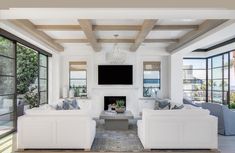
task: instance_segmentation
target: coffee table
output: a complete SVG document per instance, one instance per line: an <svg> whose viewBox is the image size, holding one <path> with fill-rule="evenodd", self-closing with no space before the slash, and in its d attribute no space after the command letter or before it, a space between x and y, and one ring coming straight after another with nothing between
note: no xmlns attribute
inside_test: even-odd
<svg viewBox="0 0 235 153"><path fill-rule="evenodd" d="M132 111L126 111L123 113L113 113L105 111L102 111L100 115L100 119L104 119L105 123L105 129L110 130L128 130L129 128L129 119L133 119L134 118L132 113L130 112Z"/></svg>

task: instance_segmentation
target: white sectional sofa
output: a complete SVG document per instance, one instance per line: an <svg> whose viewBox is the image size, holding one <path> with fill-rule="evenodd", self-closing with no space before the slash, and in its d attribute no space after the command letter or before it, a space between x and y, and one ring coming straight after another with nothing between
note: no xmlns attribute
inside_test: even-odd
<svg viewBox="0 0 235 153"><path fill-rule="evenodd" d="M96 131L96 122L90 117L86 111L80 110L36 110L27 110L25 115L18 118L18 122L17 145L18 149L22 150L25 149L83 149L88 150L90 149L94 139Z"/></svg>
<svg viewBox="0 0 235 153"><path fill-rule="evenodd" d="M170 110L157 110L143 109L142 120L139 120L137 124L138 128L138 135L145 149L218 149L217 122L218 122L216 117L209 115L209 111L201 109L192 109Z"/></svg>

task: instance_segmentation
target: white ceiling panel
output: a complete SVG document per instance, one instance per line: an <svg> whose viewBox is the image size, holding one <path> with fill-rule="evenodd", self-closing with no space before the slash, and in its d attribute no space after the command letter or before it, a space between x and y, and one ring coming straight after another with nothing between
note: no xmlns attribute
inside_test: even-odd
<svg viewBox="0 0 235 153"><path fill-rule="evenodd" d="M65 19L59 20L55 19L57 20L49 19L51 20L47 19L43 20L41 19L37 19L39 20L30 20L33 24L40 25L77 25L79 24L77 19Z"/></svg>
<svg viewBox="0 0 235 153"><path fill-rule="evenodd" d="M114 39L115 38L114 35L116 34L120 35L118 37L118 39L123 39L121 38L128 39L132 39L136 38L136 37L138 33L138 31L96 31L96 34L98 38L110 39Z"/></svg>
<svg viewBox="0 0 235 153"><path fill-rule="evenodd" d="M82 31L45 31L46 35L47 34L54 39L85 39L86 37Z"/></svg>
<svg viewBox="0 0 235 153"><path fill-rule="evenodd" d="M177 39L181 37L190 31L191 30L183 30L179 31L152 31L148 34L147 39Z"/></svg>
<svg viewBox="0 0 235 153"><path fill-rule="evenodd" d="M161 20L158 20L157 25L199 25L205 21L206 20L191 19L171 19L167 20L163 19L159 19Z"/></svg>
<svg viewBox="0 0 235 153"><path fill-rule="evenodd" d="M133 20L135 19L131 20L132 19L128 20L92 20L92 23L96 25L142 25L142 24L144 20Z"/></svg>

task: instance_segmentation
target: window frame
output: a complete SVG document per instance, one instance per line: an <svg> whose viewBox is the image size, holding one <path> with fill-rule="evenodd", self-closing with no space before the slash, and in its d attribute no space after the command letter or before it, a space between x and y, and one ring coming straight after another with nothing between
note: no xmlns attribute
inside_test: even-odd
<svg viewBox="0 0 235 153"><path fill-rule="evenodd" d="M143 76L142 83L143 83L142 88L142 96L145 97L151 97L151 95L149 96L145 96L144 93L145 90L143 89L147 88L151 89L149 88L161 90L161 61L143 61L143 65L142 63L143 69L143 74L142 72ZM144 78L144 72L146 71L155 71L159 72L159 78L156 79L159 79L159 87L144 87L144 83L145 85L144 80L145 76ZM156 62L160 63L160 67L159 71L157 70L145 70L144 66L145 62L154 62L158 63Z"/></svg>
<svg viewBox="0 0 235 153"><path fill-rule="evenodd" d="M80 61L69 61L69 91L71 88L71 81L74 80L85 80L86 82L86 87L85 85L86 93L88 92L88 84L87 79L88 81L88 75L87 68L84 70L77 70L80 71L85 71L86 73L86 79L72 79L71 76L71 66L73 63L80 62L85 62L87 67L87 61L83 60L78 60ZM77 97L82 97L80 96L79 96Z"/></svg>

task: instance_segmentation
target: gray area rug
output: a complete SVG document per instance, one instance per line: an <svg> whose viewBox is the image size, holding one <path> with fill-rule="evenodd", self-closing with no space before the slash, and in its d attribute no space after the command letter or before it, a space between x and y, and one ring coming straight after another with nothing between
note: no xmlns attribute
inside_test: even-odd
<svg viewBox="0 0 235 153"><path fill-rule="evenodd" d="M104 125L104 121L102 120L96 120L97 124L96 136L91 149L91 152L146 152L143 147L138 137L137 132L137 123L136 125L137 120L130 120L130 123L129 130L123 131L105 130ZM147 152L162 153L221 153L217 150L151 150Z"/></svg>
<svg viewBox="0 0 235 153"><path fill-rule="evenodd" d="M137 135L137 131L136 120L131 120L130 123L129 130L123 131L104 130L104 121L102 120L97 120L97 127L96 136L92 146L91 151L106 152L139 152L143 151L143 147Z"/></svg>

